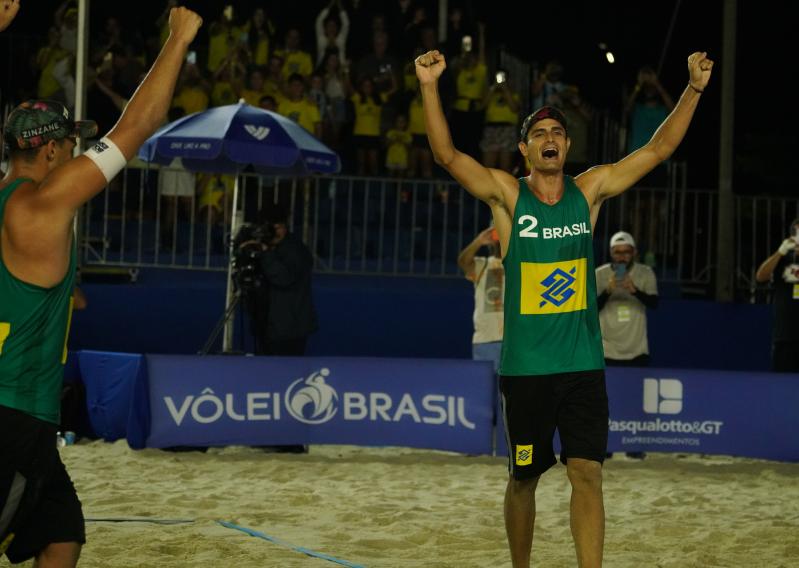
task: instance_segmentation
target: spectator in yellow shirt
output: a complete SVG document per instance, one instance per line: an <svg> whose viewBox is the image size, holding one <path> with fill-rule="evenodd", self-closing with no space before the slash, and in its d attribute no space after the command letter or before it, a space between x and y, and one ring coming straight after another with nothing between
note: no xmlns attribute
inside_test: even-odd
<svg viewBox="0 0 799 568"><path fill-rule="evenodd" d="M271 20L267 18L263 8L259 7L254 10L251 17L243 27L243 31L246 35L246 42L245 44L250 64L258 66L266 66L269 60L269 52L271 44L271 40L275 31L274 25Z"/></svg>
<svg viewBox="0 0 799 568"><path fill-rule="evenodd" d="M223 10L219 18L209 26L209 41L207 66L208 70L215 73L232 52L237 50L243 42L243 32L241 28L234 25L233 20L233 5L229 4Z"/></svg>
<svg viewBox="0 0 799 568"><path fill-rule="evenodd" d="M321 116L318 107L306 97L305 90L305 84L302 76L298 74L294 74L289 77L288 90L288 97L281 100L278 104L278 113L289 118L300 125L317 138L321 138Z"/></svg>
<svg viewBox="0 0 799 568"><path fill-rule="evenodd" d="M412 136L408 129L408 121L406 115L398 114L395 119L394 127L387 132L385 138L387 148L386 157L386 167L392 177L406 177L409 170L409 151L412 140Z"/></svg>
<svg viewBox="0 0 799 568"><path fill-rule="evenodd" d="M195 64L189 63L185 63L178 80L175 90L172 107L178 107L184 110L187 115L202 111L207 109L209 105L211 88L209 84L202 75L199 67Z"/></svg>
<svg viewBox="0 0 799 568"><path fill-rule="evenodd" d="M263 73L259 69L254 69L249 73L248 82L248 87L241 91L241 97L249 104L257 107L262 97L268 94L265 89Z"/></svg>
<svg viewBox="0 0 799 568"><path fill-rule="evenodd" d="M313 65L311 55L307 52L300 49L300 32L295 28L290 28L286 34L285 39L285 48L277 53L283 60L282 76L287 79L294 74L299 74L305 79L313 72Z"/></svg>
<svg viewBox="0 0 799 568"><path fill-rule="evenodd" d="M211 94L211 99L213 106L219 106L233 104L237 102L242 88L242 81L246 70L243 64L238 57L239 53L238 49L229 54L221 64L214 75L214 83Z"/></svg>
<svg viewBox="0 0 799 568"><path fill-rule="evenodd" d="M378 175L379 171L380 131L381 115L383 106L396 89L396 81L392 79L390 90L379 94L375 93L374 83L368 78L362 78L359 83L358 92L350 96L354 108L355 120L353 131L353 143L356 149L357 175Z"/></svg>
<svg viewBox="0 0 799 568"><path fill-rule="evenodd" d="M52 98L61 90L61 86L53 74L53 69L56 63L69 56L69 52L63 49L59 46L60 38L60 33L57 28L51 27L48 33L48 45L39 49L36 61L40 74L37 91L38 98Z"/></svg>
<svg viewBox="0 0 799 568"><path fill-rule="evenodd" d="M432 171L433 157L427 137L424 120L424 115L422 103L421 93L417 85L416 95L410 102L408 111L409 117L409 131L412 136L412 147L410 157L410 176L418 176L427 179L432 177Z"/></svg>
<svg viewBox="0 0 799 568"><path fill-rule="evenodd" d="M517 128L520 99L519 95L512 91L507 80L507 75L505 71L499 70L496 75L496 81L490 88L486 94L485 122L480 147L482 151L482 159L486 167L497 168L510 173L514 158L517 154L518 135Z"/></svg>

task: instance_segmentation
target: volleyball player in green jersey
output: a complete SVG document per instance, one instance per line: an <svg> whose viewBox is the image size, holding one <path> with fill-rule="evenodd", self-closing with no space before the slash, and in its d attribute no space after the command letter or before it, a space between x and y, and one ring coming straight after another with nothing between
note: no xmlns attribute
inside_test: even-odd
<svg viewBox="0 0 799 568"><path fill-rule="evenodd" d="M35 557L37 567L75 567L85 536L84 520L75 489L61 461L56 447L61 387L75 271L75 246L71 224L77 209L107 186L143 143L163 123L171 103L175 83L189 47L203 20L186 8L172 8L169 19L170 35L157 59L112 130L85 154L72 159L75 137L94 135L96 124L72 121L65 106L53 101L27 101L13 110L6 121L3 138L9 149L9 171L0 182L0 557L4 552L14 564Z"/></svg>
<svg viewBox="0 0 799 568"><path fill-rule="evenodd" d="M438 94L438 80L446 66L444 56L435 50L416 58L416 71L421 87L427 135L436 161L471 193L487 203L491 208L506 271L505 325L500 377L504 416L509 439L509 479L505 496L505 524L514 568L530 565L535 515L535 491L540 475L556 463L551 440L557 427L561 442L561 461L565 463L572 488L570 518L579 567L601 567L604 541L604 508L602 494L602 466L607 444L608 413L602 346L597 311L591 236L602 202L628 189L673 153L685 135L714 65L702 51L688 57L689 81L678 103L647 144L616 163L594 167L574 178L564 175L563 168L570 143L566 122L561 112L550 106L538 110L524 120L519 149L532 165L529 176L517 180L504 171L487 168L454 147Z"/></svg>

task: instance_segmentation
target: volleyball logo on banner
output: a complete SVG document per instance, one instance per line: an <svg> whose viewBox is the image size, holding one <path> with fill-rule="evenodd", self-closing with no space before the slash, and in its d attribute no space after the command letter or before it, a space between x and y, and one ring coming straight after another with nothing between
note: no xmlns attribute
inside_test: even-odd
<svg viewBox="0 0 799 568"><path fill-rule="evenodd" d="M304 379L299 379L293 382L286 391L286 404L289 414L298 421L308 424L322 424L333 418L337 412L338 394L332 387L325 382L325 377L329 377L330 371L326 367Z"/></svg>

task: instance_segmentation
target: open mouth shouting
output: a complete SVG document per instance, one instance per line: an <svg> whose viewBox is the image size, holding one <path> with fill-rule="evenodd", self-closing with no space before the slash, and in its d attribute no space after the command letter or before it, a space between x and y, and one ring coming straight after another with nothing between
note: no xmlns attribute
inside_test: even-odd
<svg viewBox="0 0 799 568"><path fill-rule="evenodd" d="M559 149L556 147L547 147L542 150L542 157L546 160L556 160L559 155Z"/></svg>

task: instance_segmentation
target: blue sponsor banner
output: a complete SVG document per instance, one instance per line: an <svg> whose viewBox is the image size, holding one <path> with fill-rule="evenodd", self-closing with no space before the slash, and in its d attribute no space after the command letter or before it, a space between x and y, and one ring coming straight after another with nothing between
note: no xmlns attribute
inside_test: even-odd
<svg viewBox="0 0 799 568"><path fill-rule="evenodd" d="M608 450L612 452L629 451L649 451L720 454L761 458L785 461L799 461L799 375L768 373L649 368L608 367L606 373L610 412ZM496 438L496 455L507 456L507 446L500 410ZM559 439L555 434L555 450L559 451Z"/></svg>
<svg viewBox="0 0 799 568"><path fill-rule="evenodd" d="M493 372L490 364L462 360L432 360L345 358L296 358L147 355L150 424L146 443L147 447L244 445L322 444L392 445L447 450L477 454L492 453L492 404Z"/></svg>
<svg viewBox="0 0 799 568"><path fill-rule="evenodd" d="M672 369L645 368L608 368L608 392L610 403L609 446L612 451L656 451L689 452L752 457L799 462L799 375L789 374Z"/></svg>

